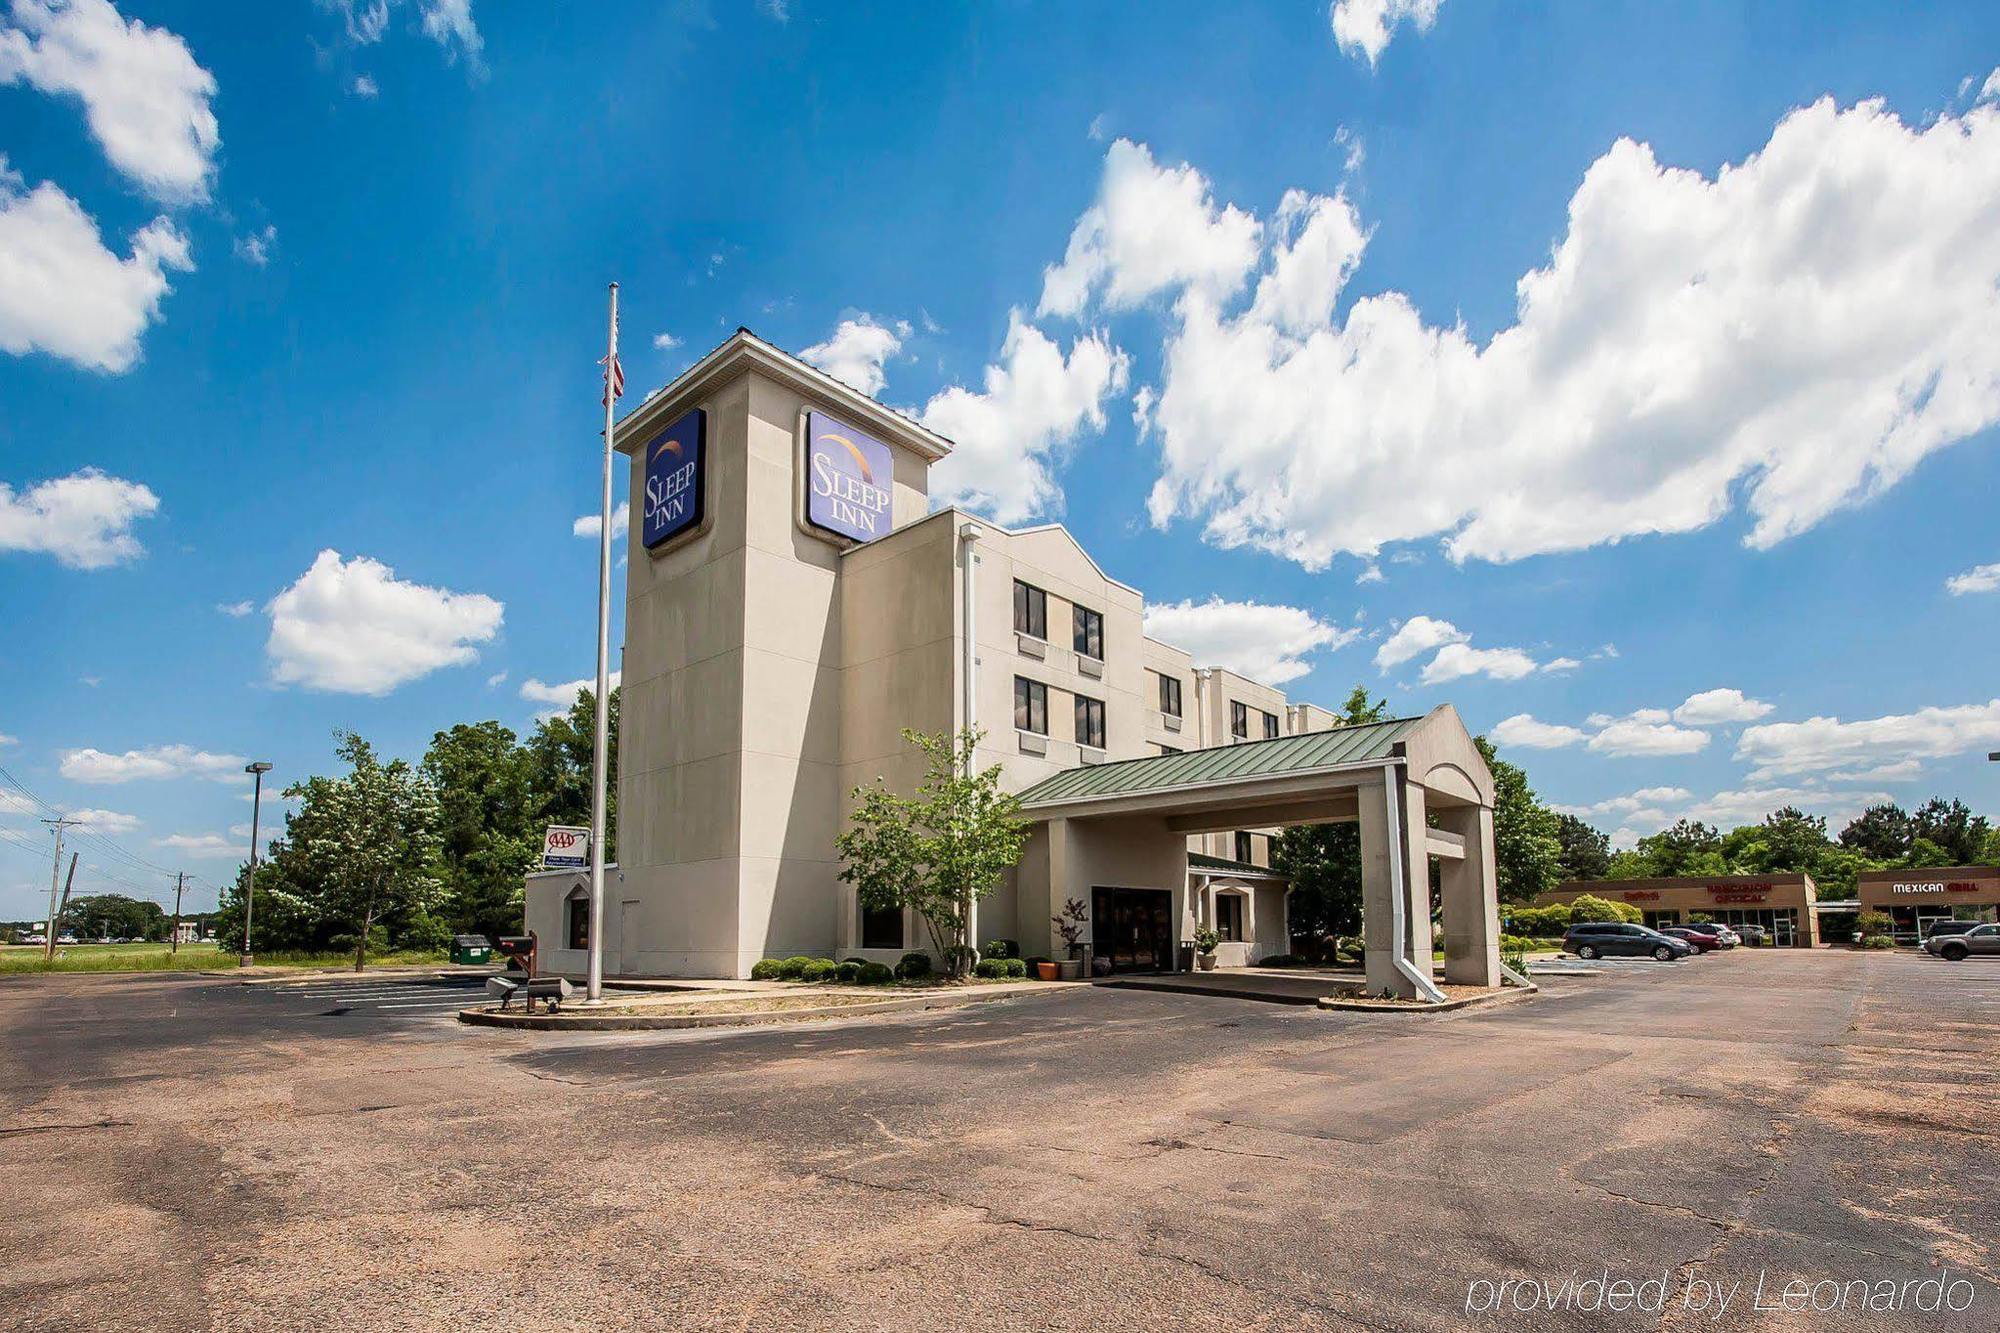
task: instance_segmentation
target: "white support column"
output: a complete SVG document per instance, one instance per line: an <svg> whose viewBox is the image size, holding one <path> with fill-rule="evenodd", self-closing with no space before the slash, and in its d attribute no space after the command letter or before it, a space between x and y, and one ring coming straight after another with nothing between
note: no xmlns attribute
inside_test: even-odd
<svg viewBox="0 0 2000 1333"><path fill-rule="evenodd" d="M1488 807L1466 806L1439 811L1441 826L1465 839L1465 857L1441 863L1441 876L1446 982L1487 987L1501 984L1493 812Z"/></svg>

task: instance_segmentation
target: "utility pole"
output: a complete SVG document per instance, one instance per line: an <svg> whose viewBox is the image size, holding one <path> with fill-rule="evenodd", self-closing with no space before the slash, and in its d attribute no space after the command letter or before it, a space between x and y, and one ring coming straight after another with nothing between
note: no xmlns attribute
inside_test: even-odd
<svg viewBox="0 0 2000 1333"><path fill-rule="evenodd" d="M183 871L177 874L173 929L170 938L170 954L177 954L179 929L181 922L182 895L184 887L185 875Z"/></svg>
<svg viewBox="0 0 2000 1333"><path fill-rule="evenodd" d="M247 876L245 881L244 906L245 911L243 944L238 966L247 967L252 966L252 925L255 875L258 863L258 839L261 802L261 784L263 775L274 767L267 761L257 761L246 765L244 772L253 775L253 818L251 824L251 838Z"/></svg>
<svg viewBox="0 0 2000 1333"><path fill-rule="evenodd" d="M64 830L83 822L59 816L41 821L51 826L55 838L48 920L45 935L45 960L52 960L58 931L58 920L62 905L60 901L63 840ZM73 883L74 863L73 858L71 876ZM65 892L61 899L66 900Z"/></svg>

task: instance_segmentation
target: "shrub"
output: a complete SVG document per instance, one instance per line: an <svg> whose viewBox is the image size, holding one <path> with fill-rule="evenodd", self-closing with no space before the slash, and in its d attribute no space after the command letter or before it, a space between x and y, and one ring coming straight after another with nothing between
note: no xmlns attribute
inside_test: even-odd
<svg viewBox="0 0 2000 1333"><path fill-rule="evenodd" d="M1892 949L1896 947L1896 942L1891 935L1869 935L1860 940L1859 947L1867 949Z"/></svg>
<svg viewBox="0 0 2000 1333"><path fill-rule="evenodd" d="M1513 907L1506 909L1505 916L1508 929L1516 935L1527 937L1560 937L1572 922L1570 904L1555 904L1541 907Z"/></svg>
<svg viewBox="0 0 2000 1333"><path fill-rule="evenodd" d="M1024 960L1017 958L1009 958L1001 960L1004 970L1004 975L1011 979L1027 979L1027 966Z"/></svg>
<svg viewBox="0 0 2000 1333"><path fill-rule="evenodd" d="M990 959L1019 960L1019 945L1015 941L1004 939L996 939L988 943L985 948L985 956Z"/></svg>
<svg viewBox="0 0 2000 1333"><path fill-rule="evenodd" d="M990 980L997 980L1005 975L1004 968L1006 963L1012 960L993 958L987 958L979 961L974 968L974 972L977 977Z"/></svg>
<svg viewBox="0 0 2000 1333"><path fill-rule="evenodd" d="M1609 922L1640 923L1643 919L1643 912L1627 903L1616 902L1589 894L1582 894L1570 904L1570 924L1596 921Z"/></svg>
<svg viewBox="0 0 2000 1333"><path fill-rule="evenodd" d="M847 959L837 964L836 980L843 984L856 984L860 979L863 966L862 961L855 959Z"/></svg>
<svg viewBox="0 0 2000 1333"><path fill-rule="evenodd" d="M778 975L781 980L797 980L801 979L807 966L820 960L808 956L796 955L782 960L779 965Z"/></svg>
<svg viewBox="0 0 2000 1333"><path fill-rule="evenodd" d="M904 979L919 979L929 977L932 973L932 963L928 954L916 951L904 953L895 968L895 976Z"/></svg>
<svg viewBox="0 0 2000 1333"><path fill-rule="evenodd" d="M1876 910L1858 912L1854 920L1854 929L1861 937L1893 935L1893 920L1888 913Z"/></svg>
<svg viewBox="0 0 2000 1333"><path fill-rule="evenodd" d="M891 983L895 978L895 971L886 964L872 961L862 962L859 969L858 983L864 985L879 985Z"/></svg>
<svg viewBox="0 0 2000 1333"><path fill-rule="evenodd" d="M1294 955L1287 953L1280 953L1267 956L1258 960L1256 965L1264 967L1291 967L1300 965L1301 960Z"/></svg>
<svg viewBox="0 0 2000 1333"><path fill-rule="evenodd" d="M1529 965L1525 952L1517 950L1509 952L1503 950L1501 961L1506 968L1524 977L1528 975Z"/></svg>
<svg viewBox="0 0 2000 1333"><path fill-rule="evenodd" d="M838 965L832 959L809 959L800 971L800 980L811 983L823 983L833 980L838 972Z"/></svg>
<svg viewBox="0 0 2000 1333"><path fill-rule="evenodd" d="M751 978L757 980L772 980L781 979L782 973L782 960L766 958L760 960L754 964L751 970Z"/></svg>

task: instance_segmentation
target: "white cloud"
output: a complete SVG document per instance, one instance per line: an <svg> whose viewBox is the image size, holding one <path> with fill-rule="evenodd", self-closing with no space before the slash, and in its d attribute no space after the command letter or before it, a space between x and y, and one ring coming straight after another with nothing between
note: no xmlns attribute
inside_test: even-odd
<svg viewBox="0 0 2000 1333"><path fill-rule="evenodd" d="M1157 293L1188 285L1222 298L1238 292L1257 259L1260 229L1257 219L1231 205L1219 207L1211 200L1209 182L1193 167L1159 168L1146 147L1121 138L1108 148L1099 195L1074 226L1063 262L1046 268L1038 315L1078 316L1100 289L1105 306L1113 310L1133 308Z"/></svg>
<svg viewBox="0 0 2000 1333"><path fill-rule="evenodd" d="M504 605L482 594L459 593L396 579L392 568L363 556L344 561L337 550L322 550L310 568L273 600L267 650L275 682L335 692L378 695L444 667L477 661L475 645L492 639L501 628Z"/></svg>
<svg viewBox="0 0 2000 1333"><path fill-rule="evenodd" d="M1373 583L1380 583L1385 581L1385 577L1378 564L1371 562L1364 567L1361 573L1356 576L1355 582L1357 586Z"/></svg>
<svg viewBox="0 0 2000 1333"><path fill-rule="evenodd" d="M1288 333L1307 334L1331 320L1338 296L1359 264L1368 241L1354 210L1344 197L1313 196L1297 189L1286 192L1277 211L1271 268L1257 283L1249 317Z"/></svg>
<svg viewBox="0 0 2000 1333"><path fill-rule="evenodd" d="M1280 686L1313 670L1306 657L1343 646L1358 637L1358 631L1325 624L1308 611L1290 606L1228 601L1214 596L1205 603L1185 602L1147 605L1144 617L1144 634L1187 651L1198 665L1221 667L1272 686Z"/></svg>
<svg viewBox="0 0 2000 1333"><path fill-rule="evenodd" d="M270 260L270 253L276 237L276 225L267 224L264 228L236 239L233 244L233 252L236 257L258 268L266 267Z"/></svg>
<svg viewBox="0 0 2000 1333"><path fill-rule="evenodd" d="M788 24L790 17L790 0L757 0L757 7L764 16L780 24Z"/></svg>
<svg viewBox="0 0 2000 1333"><path fill-rule="evenodd" d="M1383 642L1374 655L1375 664L1385 672L1424 653L1447 645L1467 642L1471 636L1447 621L1420 614L1403 622L1389 638Z"/></svg>
<svg viewBox="0 0 2000 1333"><path fill-rule="evenodd" d="M1831 791L1817 787L1762 786L1722 791L1687 807L1681 815L1726 829L1749 823L1758 823L1779 808L1792 805L1809 814L1825 816L1834 832L1871 805L1893 800L1889 793L1876 791Z"/></svg>
<svg viewBox="0 0 2000 1333"><path fill-rule="evenodd" d="M254 602L247 600L216 604L216 610L221 613L234 618L240 618L247 617L255 608Z"/></svg>
<svg viewBox="0 0 2000 1333"><path fill-rule="evenodd" d="M421 31L441 48L449 65L463 57L474 77L484 77L483 38L473 17L471 0L416 0ZM358 45L371 45L382 40L388 28L391 9L406 4L409 0L316 0L321 8L341 15L348 40Z"/></svg>
<svg viewBox="0 0 2000 1333"><path fill-rule="evenodd" d="M23 178L0 155L0 348L18 357L39 349L86 368L118 373L130 368L140 358L139 336L158 318L161 298L170 291L166 270L193 270L188 238L163 216L132 234L130 256L122 259L104 245L96 224L74 199L48 181L27 192Z"/></svg>
<svg viewBox="0 0 2000 1333"><path fill-rule="evenodd" d="M1451 643L1442 647L1422 670L1421 679L1424 684L1440 684L1474 675L1484 675L1499 681L1517 680L1535 672L1539 666L1531 655L1517 648L1476 648L1466 643Z"/></svg>
<svg viewBox="0 0 2000 1333"><path fill-rule="evenodd" d="M349 83L349 92L354 96L366 99L371 99L379 96L379 86L371 76L364 74L355 76Z"/></svg>
<svg viewBox="0 0 2000 1333"><path fill-rule="evenodd" d="M598 514L587 514L573 519L572 532L574 536L595 539L599 536L602 526L602 516ZM611 531L614 542L625 536L629 529L629 506L615 504L613 508Z"/></svg>
<svg viewBox="0 0 2000 1333"><path fill-rule="evenodd" d="M931 497L936 504L960 503L987 513L998 523L1009 524L1060 509L1062 496L1050 469L1063 449L1084 430L1101 431L1105 424L1105 400L1125 390L1130 358L1099 332L1076 338L1068 353L1013 311L1000 362L986 366L981 393L955 385L932 397L921 411L922 424L955 442L953 453L930 469Z"/></svg>
<svg viewBox="0 0 2000 1333"><path fill-rule="evenodd" d="M2000 67L1996 67L1986 78L1983 83L1979 95L1979 100L2000 98Z"/></svg>
<svg viewBox="0 0 2000 1333"><path fill-rule="evenodd" d="M1663 710L1641 710L1627 718L1609 720L1590 739L1587 746L1593 751L1617 757L1645 756L1654 757L1692 755L1706 747L1710 739L1708 732L1675 725L1667 720Z"/></svg>
<svg viewBox="0 0 2000 1333"><path fill-rule="evenodd" d="M489 688L497 687L508 679L509 671L502 670L492 674L487 677L486 683Z"/></svg>
<svg viewBox="0 0 2000 1333"><path fill-rule="evenodd" d="M595 678L593 676L572 681L552 684L531 677L519 686L519 695L525 700L543 705L536 713L537 718L551 717L566 712L577 702L579 694L595 694ZM608 677L610 688L616 690L621 684L621 672L611 671Z"/></svg>
<svg viewBox="0 0 2000 1333"><path fill-rule="evenodd" d="M1984 704L1924 708L1911 713L1846 722L1834 717L1816 716L1804 721L1762 724L1746 728L1739 738L1734 756L1755 765L1751 780L1761 780L1769 776L1821 772L1857 765L1895 764L1910 760L1943 758L2000 746L2000 698Z"/></svg>
<svg viewBox="0 0 2000 1333"><path fill-rule="evenodd" d="M1739 690L1731 688L1718 688L1692 694L1671 713L1675 721L1695 726L1707 726L1755 721L1774 711L1774 705L1747 697Z"/></svg>
<svg viewBox="0 0 2000 1333"><path fill-rule="evenodd" d="M39 482L18 493L0 481L0 550L52 554L64 566L80 569L99 569L137 558L144 550L132 530L135 523L159 509L159 498L146 486L114 477L94 468L86 468L68 476Z"/></svg>
<svg viewBox="0 0 2000 1333"><path fill-rule="evenodd" d="M1954 596L1995 591L2000 588L2000 563L1976 566L1946 580L1947 591Z"/></svg>
<svg viewBox="0 0 2000 1333"><path fill-rule="evenodd" d="M1507 717L1490 729L1488 736L1497 746L1533 749L1555 749L1583 743L1589 737L1580 729L1571 726L1541 722L1525 712Z"/></svg>
<svg viewBox="0 0 2000 1333"><path fill-rule="evenodd" d="M181 744L141 748L115 754L88 747L62 752L58 770L63 778L83 784L118 784L136 780L196 778L224 781L237 781L248 761L244 756L200 750Z"/></svg>
<svg viewBox="0 0 2000 1333"><path fill-rule="evenodd" d="M21 81L45 93L79 97L91 132L113 166L156 198L171 203L199 202L208 198L219 141L218 125L210 104L218 89L213 75L198 64L183 39L170 31L123 18L108 0L13 0L10 19L0 29L0 86Z"/></svg>
<svg viewBox="0 0 2000 1333"><path fill-rule="evenodd" d="M1541 665L1540 669L1546 673L1565 673L1579 669L1582 663L1579 659L1563 656L1559 656Z"/></svg>
<svg viewBox="0 0 2000 1333"><path fill-rule="evenodd" d="M240 843L216 834L173 834L153 840L155 846L180 852L186 856L197 859L244 858L249 855L247 829Z"/></svg>
<svg viewBox="0 0 2000 1333"><path fill-rule="evenodd" d="M800 358L865 394L872 396L879 394L887 381L882 367L902 346L901 334L908 334L907 323L892 327L864 313L840 321L834 332L825 341L802 349Z"/></svg>
<svg viewBox="0 0 2000 1333"><path fill-rule="evenodd" d="M100 809L85 808L67 812L66 817L79 822L86 830L108 835L127 834L137 829L143 823L138 817L127 813Z"/></svg>
<svg viewBox="0 0 2000 1333"><path fill-rule="evenodd" d="M1878 101L1841 109L1826 99L1785 115L1761 150L1712 177L1660 164L1646 145L1620 140L1589 168L1569 204L1567 229L1546 264L1518 281L1516 319L1479 346L1465 327L1428 324L1404 293L1371 294L1309 332L1281 327L1267 310L1230 314L1216 295L1191 287L1178 303L1153 420L1164 466L1148 507L1156 524L1194 517L1212 542L1269 549L1317 570L1342 551L1372 557L1384 544L1442 537L1452 558L1500 561L1709 526L1744 502L1750 547L1766 548L1898 483L1928 455L2000 420L2000 102L1909 127Z"/></svg>
<svg viewBox="0 0 2000 1333"><path fill-rule="evenodd" d="M654 335L651 341L654 348L661 351L670 351L681 346L684 340L668 332L663 331Z"/></svg>
<svg viewBox="0 0 2000 1333"><path fill-rule="evenodd" d="M1372 68L1389 43L1396 27L1407 20L1418 33L1428 32L1444 0L1335 0L1330 12L1331 26L1338 45L1343 54L1365 57Z"/></svg>

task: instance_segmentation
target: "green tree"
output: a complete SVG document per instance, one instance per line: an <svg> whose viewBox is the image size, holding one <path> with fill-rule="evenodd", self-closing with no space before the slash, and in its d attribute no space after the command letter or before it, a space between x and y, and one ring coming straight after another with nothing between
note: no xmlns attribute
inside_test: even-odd
<svg viewBox="0 0 2000 1333"><path fill-rule="evenodd" d="M1759 828L1755 850L1736 859L1736 863L1747 873L1804 872L1817 877L1834 846L1827 837L1827 823L1823 817L1811 816L1794 806L1785 806L1769 815Z"/></svg>
<svg viewBox="0 0 2000 1333"><path fill-rule="evenodd" d="M594 690L582 688L568 711L542 720L526 743L531 763L531 782L539 802L533 821L539 848L540 827L549 824L590 825L591 819L595 710ZM616 859L616 808L620 689L614 688L610 694L606 786L606 830L604 854L607 863Z"/></svg>
<svg viewBox="0 0 2000 1333"><path fill-rule="evenodd" d="M1839 835L1839 841L1844 847L1878 861L1887 862L1899 860L1908 853L1913 833L1911 816L1895 803L1884 803L1870 807L1846 825Z"/></svg>
<svg viewBox="0 0 2000 1333"><path fill-rule="evenodd" d="M1919 839L1929 842L1941 851L1943 859L1932 861L1911 861L1912 865L1959 865L1976 863L1993 828L1984 816L1976 815L1959 799L1932 798L1912 813L1913 853L1915 841Z"/></svg>
<svg viewBox="0 0 2000 1333"><path fill-rule="evenodd" d="M1723 851L1722 835L1714 828L1697 820L1681 819L1667 830L1639 840L1637 849L1651 868L1647 873L1660 876L1697 876L1727 874L1729 870Z"/></svg>
<svg viewBox="0 0 2000 1333"><path fill-rule="evenodd" d="M1495 784L1494 810L1495 850L1499 898L1506 903L1527 903L1561 883L1563 851L1558 816L1538 800L1521 768L1498 758L1488 739L1481 735L1474 740L1492 773Z"/></svg>
<svg viewBox="0 0 2000 1333"><path fill-rule="evenodd" d="M1361 861L1358 823L1347 822L1289 826L1281 830L1272 845L1272 865L1290 880L1289 921L1294 940L1312 941L1307 951L1317 957L1325 952L1327 939L1359 933L1361 926ZM1371 699L1365 685L1356 684L1338 714L1344 726L1357 726L1384 720L1389 712L1386 698Z"/></svg>
<svg viewBox="0 0 2000 1333"><path fill-rule="evenodd" d="M923 751L927 770L914 796L904 798L882 783L852 789L855 807L836 845L844 863L839 878L855 886L861 905L868 910L913 909L924 921L936 950L952 976L962 976L972 961L967 932L973 905L989 896L1007 870L1017 865L1029 831L1016 798L1000 788L1001 767L976 770L971 759L982 732L966 728L955 740L947 734L930 735L906 729L903 738Z"/></svg>
<svg viewBox="0 0 2000 1333"><path fill-rule="evenodd" d="M1557 815L1557 835L1560 848L1559 873L1563 881L1606 878L1611 864L1609 836L1577 816L1564 813Z"/></svg>
<svg viewBox="0 0 2000 1333"><path fill-rule="evenodd" d="M439 795L440 874L444 885L441 912L455 933L512 934L521 928L525 874L536 860L542 835L538 820L542 799L535 786L536 764L529 750L517 744L514 731L492 720L461 725L436 733L422 763L423 774Z"/></svg>
<svg viewBox="0 0 2000 1333"><path fill-rule="evenodd" d="M116 938L151 940L166 938L168 923L167 915L158 903L118 894L103 894L73 897L62 913L61 926L75 933L79 939Z"/></svg>

